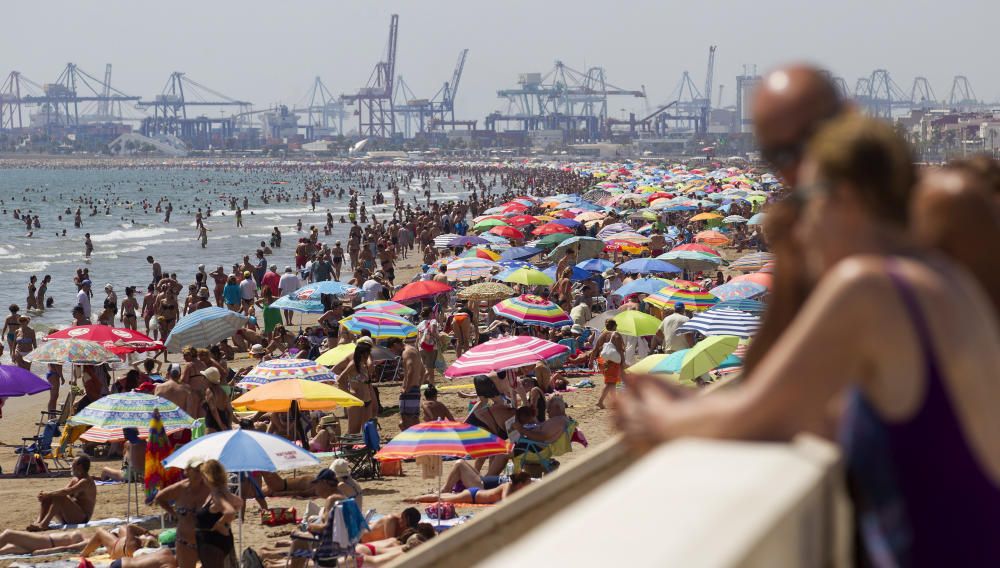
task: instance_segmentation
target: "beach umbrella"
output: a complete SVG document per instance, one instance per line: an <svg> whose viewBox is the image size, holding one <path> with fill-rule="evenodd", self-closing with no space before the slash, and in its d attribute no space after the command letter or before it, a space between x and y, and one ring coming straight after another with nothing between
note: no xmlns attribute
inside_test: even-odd
<svg viewBox="0 0 1000 568"><path fill-rule="evenodd" d="M431 280L414 282L408 284L398 291L390 300L402 303L411 302L422 299L437 296L438 294L450 292L452 287L444 283Z"/></svg>
<svg viewBox="0 0 1000 568"><path fill-rule="evenodd" d="M433 456L462 458L468 456L479 458L506 453L510 450L506 441L481 428L465 422L438 420L416 424L400 433L375 454L379 460L410 459L425 456Z"/></svg>
<svg viewBox="0 0 1000 568"><path fill-rule="evenodd" d="M537 246L548 247L557 246L563 242L574 237L570 234L566 233L553 233L541 237L542 238L535 242Z"/></svg>
<svg viewBox="0 0 1000 568"><path fill-rule="evenodd" d="M624 297L639 293L652 294L661 290L670 284L663 279L657 278L644 277L625 284L613 291L612 294Z"/></svg>
<svg viewBox="0 0 1000 568"><path fill-rule="evenodd" d="M277 309L287 310L302 313L311 313L315 314L324 313L326 309L322 302L318 299L311 299L301 300L294 297L293 293L279 298L270 304L269 307Z"/></svg>
<svg viewBox="0 0 1000 568"><path fill-rule="evenodd" d="M730 335L745 338L752 336L760 326L760 318L756 315L747 312L731 309L719 308L696 315L688 321L679 326L677 332L698 332L705 336Z"/></svg>
<svg viewBox="0 0 1000 568"><path fill-rule="evenodd" d="M740 215L733 215L729 215L722 219L723 223L731 224L740 223L746 223L748 219Z"/></svg>
<svg viewBox="0 0 1000 568"><path fill-rule="evenodd" d="M236 386L246 389L255 387L279 380L299 379L323 382L336 382L337 378L327 367L309 359L271 359L260 363L243 376Z"/></svg>
<svg viewBox="0 0 1000 568"><path fill-rule="evenodd" d="M491 261L495 261L499 260L501 253L482 246L468 249L459 255L459 259L468 258L476 258Z"/></svg>
<svg viewBox="0 0 1000 568"><path fill-rule="evenodd" d="M163 462L164 467L183 469L195 460L217 459L230 472L243 472L262 471L273 472L312 467L319 464L319 458L281 437L257 431L237 429L213 433L194 440L179 448Z"/></svg>
<svg viewBox="0 0 1000 568"><path fill-rule="evenodd" d="M592 221L597 221L602 219L606 217L606 214L601 213L592 211L586 211L588 212L581 213L575 216L575 220L585 223Z"/></svg>
<svg viewBox="0 0 1000 568"><path fill-rule="evenodd" d="M562 258L567 252L571 250L575 252L577 261L598 257L604 248L604 242L599 239L591 237L573 236L562 241L547 257L549 260L556 261Z"/></svg>
<svg viewBox="0 0 1000 568"><path fill-rule="evenodd" d="M78 339L54 339L45 342L36 349L25 355L25 359L33 363L58 364L98 365L106 363L119 362L120 358L99 344L94 342Z"/></svg>
<svg viewBox="0 0 1000 568"><path fill-rule="evenodd" d="M313 300L320 301L323 295L331 295L340 297L352 295L358 292L358 288L348 284L332 280L327 280L308 284L288 294L290 296L297 300Z"/></svg>
<svg viewBox="0 0 1000 568"><path fill-rule="evenodd" d="M117 355L138 352L144 352L164 349L163 343L136 331L125 328L119 328L103 325L86 325L71 327L49 333L45 339L76 339L95 342L99 344L109 351Z"/></svg>
<svg viewBox="0 0 1000 568"><path fill-rule="evenodd" d="M493 234L487 232L480 235L482 238L495 245L505 245L509 246L509 239Z"/></svg>
<svg viewBox="0 0 1000 568"><path fill-rule="evenodd" d="M731 281L731 282L721 285L709 290L710 293L724 301L728 300L743 299L750 299L764 295L768 292L767 287L751 281Z"/></svg>
<svg viewBox="0 0 1000 568"><path fill-rule="evenodd" d="M631 231L631 226L624 223L613 223L606 226L597 233L597 239L608 239L621 232Z"/></svg>
<svg viewBox="0 0 1000 568"><path fill-rule="evenodd" d="M496 226L506 226L510 224L503 220L495 218L489 218L475 223L472 229L479 231L484 231Z"/></svg>
<svg viewBox="0 0 1000 568"><path fill-rule="evenodd" d="M694 311L702 311L707 309L719 302L718 298L702 290L689 290L670 287L665 288L643 299L643 301L661 308L674 307L676 303L680 302L684 304L685 308Z"/></svg>
<svg viewBox="0 0 1000 568"><path fill-rule="evenodd" d="M707 245L699 243L687 243L679 245L672 248L670 252L677 251L691 251L705 253L720 257L722 256L717 250Z"/></svg>
<svg viewBox="0 0 1000 568"><path fill-rule="evenodd" d="M395 337L403 339L416 336L417 330L415 325L401 316L381 312L359 311L341 320L339 324L352 333L359 334L366 330L370 332L373 339L384 339Z"/></svg>
<svg viewBox="0 0 1000 568"><path fill-rule="evenodd" d="M506 224L518 227L526 225L529 225L538 223L538 219L534 216L521 214L522 215L515 215L505 219Z"/></svg>
<svg viewBox="0 0 1000 568"><path fill-rule="evenodd" d="M316 362L327 367L333 367L342 362L353 354L356 347L356 343L342 343L322 353L316 360Z"/></svg>
<svg viewBox="0 0 1000 568"><path fill-rule="evenodd" d="M691 381L705 373L721 366L727 358L737 347L739 343L739 338L734 336L718 335L701 341L690 349L683 359L680 369L680 381L685 382Z"/></svg>
<svg viewBox="0 0 1000 568"><path fill-rule="evenodd" d="M197 348L207 348L223 340L232 337L235 332L243 327L247 321L247 317L234 311L218 307L208 307L193 312L181 318L177 323L164 343L169 352L179 352L185 345Z"/></svg>
<svg viewBox="0 0 1000 568"><path fill-rule="evenodd" d="M51 389L51 385L48 381L41 378L34 374L30 371L17 366L9 365L0 365L0 398L4 398L33 395L42 392L47 391Z"/></svg>
<svg viewBox="0 0 1000 568"><path fill-rule="evenodd" d="M67 423L71 425L89 425L108 429L117 428L128 428L147 429L155 410L159 410L159 414L164 427L169 428L173 427L190 428L194 419L172 402L155 395L136 392L128 392L107 395L91 403L78 413L70 417Z"/></svg>
<svg viewBox="0 0 1000 568"><path fill-rule="evenodd" d="M723 264L723 259L718 256L701 252L679 250L672 250L655 257L658 259L667 261L674 265L689 271L702 271L715 269Z"/></svg>
<svg viewBox="0 0 1000 568"><path fill-rule="evenodd" d="M497 315L524 325L533 325L549 327L562 327L573 323L571 319L558 305L539 296L526 294L517 297L504 300L494 305L493 310Z"/></svg>
<svg viewBox="0 0 1000 568"><path fill-rule="evenodd" d="M526 285L549 285L554 284L555 280L541 271L529 268L520 268L505 276L502 281L510 283L514 283Z"/></svg>
<svg viewBox="0 0 1000 568"><path fill-rule="evenodd" d="M731 282L735 282L748 281L753 282L770 289L773 283L773 275L768 272L755 272L753 273L745 274L732 278Z"/></svg>
<svg viewBox="0 0 1000 568"><path fill-rule="evenodd" d="M494 269L499 270L499 265L492 261L480 258L461 258L448 264L448 268L446 276L449 281L466 281L475 280L489 276Z"/></svg>
<svg viewBox="0 0 1000 568"><path fill-rule="evenodd" d="M718 231L710 230L702 231L693 236L695 241L710 245L719 246L727 244L731 241L726 235Z"/></svg>
<svg viewBox="0 0 1000 568"><path fill-rule="evenodd" d="M516 247L503 251L500 256L500 261L521 260L526 259L541 253L545 251L541 248L525 246L523 247Z"/></svg>
<svg viewBox="0 0 1000 568"><path fill-rule="evenodd" d="M614 263L603 259L594 258L585 260L576 264L576 267L585 270L592 272L603 272L614 267Z"/></svg>
<svg viewBox="0 0 1000 568"><path fill-rule="evenodd" d="M464 247L467 245L477 245L490 243L489 241L474 235L461 235L450 241L448 246L451 248L460 247Z"/></svg>
<svg viewBox="0 0 1000 568"><path fill-rule="evenodd" d="M336 387L319 382L299 379L287 379L268 383L250 390L233 401L232 406L256 411L271 412L288 412L294 402L300 410L332 410L338 407L346 407L363 406L363 401Z"/></svg>
<svg viewBox="0 0 1000 568"><path fill-rule="evenodd" d="M83 441L102 444L111 443L119 443L127 441L125 434L125 428L112 428L90 427L78 438ZM146 441L151 434L147 426L142 428L131 428L134 432L136 437ZM174 426L165 428L166 435L172 436L186 429L190 429L190 425L187 427L180 427Z"/></svg>
<svg viewBox="0 0 1000 568"><path fill-rule="evenodd" d="M508 298L516 294L515 290L506 285L495 282L485 282L471 285L459 291L457 297L462 300L485 301L490 301Z"/></svg>
<svg viewBox="0 0 1000 568"><path fill-rule="evenodd" d="M734 309L750 313L757 314L763 313L766 308L766 304L757 300L747 299L736 299L723 301L710 308L710 310L723 309Z"/></svg>
<svg viewBox="0 0 1000 568"><path fill-rule="evenodd" d="M763 224L765 217L765 213L758 213L751 216L749 220L747 221L747 225L759 225Z"/></svg>
<svg viewBox="0 0 1000 568"><path fill-rule="evenodd" d="M723 216L717 213L711 212L705 212L692 216L688 221L709 221L722 218Z"/></svg>
<svg viewBox="0 0 1000 568"><path fill-rule="evenodd" d="M637 258L622 263L616 268L625 273L639 273L643 274L660 273L682 273L682 269L664 260L649 258Z"/></svg>
<svg viewBox="0 0 1000 568"><path fill-rule="evenodd" d="M538 338L526 336L510 336L491 340L476 346L467 351L445 370L445 377L456 377L471 376L532 365L536 362L567 353L570 349L566 346Z"/></svg>
<svg viewBox="0 0 1000 568"><path fill-rule="evenodd" d="M628 336L643 337L655 335L661 324L661 320L651 315L635 310L626 310L616 314L613 318L618 324L617 331Z"/></svg>
<svg viewBox="0 0 1000 568"><path fill-rule="evenodd" d="M555 234L567 234L572 235L576 232L572 228L555 222L551 222L547 224L537 228L531 234L541 236Z"/></svg>
<svg viewBox="0 0 1000 568"><path fill-rule="evenodd" d="M453 233L446 233L448 234L439 235L433 239L433 244L435 248L448 248L451 241L460 235Z"/></svg>
<svg viewBox="0 0 1000 568"><path fill-rule="evenodd" d="M632 374L650 374L656 365L669 356L668 354L650 354L637 363L625 369L626 372Z"/></svg>
<svg viewBox="0 0 1000 568"><path fill-rule="evenodd" d="M172 446L159 414L158 410L154 410L153 416L150 421L145 455L144 472L144 479L145 501L147 505L151 504L160 490L180 480L180 471L175 469L167 470L162 466L162 461L172 453Z"/></svg>
<svg viewBox="0 0 1000 568"><path fill-rule="evenodd" d="M754 272L763 269L769 262L773 262L775 259L774 253L764 252L759 252L746 255L730 263L730 268L742 272Z"/></svg>
<svg viewBox="0 0 1000 568"><path fill-rule="evenodd" d="M355 311L370 311L390 313L401 316L407 316L416 315L417 311L409 307L399 303L391 301L375 300L373 301L365 302L355 307Z"/></svg>
<svg viewBox="0 0 1000 568"><path fill-rule="evenodd" d="M574 265L571 269L570 281L575 282L586 280L592 278L593 274ZM545 274L554 280L558 280L560 276L556 274L558 266L554 265L542 271Z"/></svg>
<svg viewBox="0 0 1000 568"><path fill-rule="evenodd" d="M506 226L496 226L491 228L488 232L492 234L511 239L524 239L524 233L514 227Z"/></svg>

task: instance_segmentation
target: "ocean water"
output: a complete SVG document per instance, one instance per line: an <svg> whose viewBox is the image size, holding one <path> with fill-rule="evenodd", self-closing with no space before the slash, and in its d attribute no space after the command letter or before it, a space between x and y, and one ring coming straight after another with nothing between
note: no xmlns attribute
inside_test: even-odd
<svg viewBox="0 0 1000 568"><path fill-rule="evenodd" d="M204 264L209 272L221 264L227 271L245 255L253 256L261 241L268 241L273 227L278 226L283 235L283 246L267 259L280 268L293 264L293 253L297 238L306 235L310 225L323 226L328 209L334 215L334 235L321 237L321 242L332 244L339 239L345 246L349 224L338 224L340 216L347 217L347 198L321 197L313 212L305 193L306 181L320 179L325 187L358 187L356 180L344 174L305 170L295 171L260 168L245 171L234 169L112 169L16 168L0 170L0 307L5 318L8 304L18 304L24 312L29 276L53 276L47 295L56 301L52 308L32 314L33 326L62 327L69 325L77 291L73 281L77 268L88 267L93 282L95 318L104 297L104 284L112 283L121 301L126 286L135 286L142 293L151 280L151 269L145 258L151 254L167 272L176 272L181 283L191 283L198 264ZM390 218L392 194L385 190L386 180L377 180L390 204L371 206L372 189L366 190L366 209L381 219ZM197 208L213 210L205 222L210 234L207 248L202 249L194 226ZM457 180L440 179L444 193L432 192L432 200L453 200L465 196ZM243 211L243 227L237 229L229 198L248 199L248 208ZM29 238L24 222L13 217L15 208L23 214L39 215L40 225ZM174 205L169 224L164 222L164 212L155 212L156 203L160 201ZM420 187L402 188L400 196L410 202L415 196L423 203ZM95 249L89 262L84 256L84 234L90 232ZM82 226L75 229L72 214L81 207ZM304 233L295 233L295 223L301 218ZM276 194L291 197L290 201L275 202ZM97 214L91 215L91 206L97 206Z"/></svg>

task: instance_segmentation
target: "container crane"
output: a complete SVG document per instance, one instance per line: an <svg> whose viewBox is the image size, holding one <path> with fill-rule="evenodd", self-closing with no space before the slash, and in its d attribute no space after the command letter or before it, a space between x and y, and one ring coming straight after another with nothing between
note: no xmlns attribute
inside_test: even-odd
<svg viewBox="0 0 1000 568"><path fill-rule="evenodd" d="M363 137L390 138L396 133L394 104L393 102L398 30L398 14L393 14L390 21L389 34L385 60L377 62L366 86L359 89L356 93L341 95L341 101L357 104L356 114L359 118L359 134Z"/></svg>
<svg viewBox="0 0 1000 568"><path fill-rule="evenodd" d="M306 137L311 140L314 136L324 136L336 134L343 134L344 119L347 114L344 103L333 95L317 75L309 92L305 98L304 104L295 106L292 111L297 114L305 114L307 118Z"/></svg>
<svg viewBox="0 0 1000 568"><path fill-rule="evenodd" d="M191 79L184 72L174 71L169 77L162 91L151 101L138 101L139 108L152 109L154 116L143 119L140 132L146 136L172 135L176 136L196 149L206 149L215 145L213 137L218 136L218 145L222 145L235 134L236 120L234 116L213 118L203 115L188 117L188 107L237 107L234 114L247 115L253 103L232 98Z"/></svg>

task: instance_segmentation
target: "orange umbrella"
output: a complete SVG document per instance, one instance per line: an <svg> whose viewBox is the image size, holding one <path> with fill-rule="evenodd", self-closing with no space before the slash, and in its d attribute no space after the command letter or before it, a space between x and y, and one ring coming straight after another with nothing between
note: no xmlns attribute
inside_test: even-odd
<svg viewBox="0 0 1000 568"><path fill-rule="evenodd" d="M719 231L709 230L707 231L702 231L696 234L694 240L703 243L710 245L717 246L728 244L731 240L725 235Z"/></svg>
<svg viewBox="0 0 1000 568"><path fill-rule="evenodd" d="M700 213L690 218L690 221L705 221L722 218L722 215L712 212L703 212L705 213Z"/></svg>
<svg viewBox="0 0 1000 568"><path fill-rule="evenodd" d="M759 272L752 273L734 277L731 281L749 281L757 283L770 289L772 286L773 280L773 276L771 273Z"/></svg>

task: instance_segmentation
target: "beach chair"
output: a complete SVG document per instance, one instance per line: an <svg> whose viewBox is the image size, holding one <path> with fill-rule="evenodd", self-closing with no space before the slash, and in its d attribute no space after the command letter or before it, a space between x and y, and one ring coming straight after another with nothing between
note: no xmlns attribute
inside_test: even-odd
<svg viewBox="0 0 1000 568"><path fill-rule="evenodd" d="M522 471L526 466L535 465L540 466L545 473L549 473L555 469L555 457L563 455L572 451L571 442L578 425L575 420L570 420L564 432L553 441L548 443L524 438L518 441L517 447L524 450L522 454L511 459L515 473Z"/></svg>
<svg viewBox="0 0 1000 568"><path fill-rule="evenodd" d="M399 374L402 368L400 357L387 360L376 365L377 371L374 382L376 383L393 382L399 380Z"/></svg>
<svg viewBox="0 0 1000 568"><path fill-rule="evenodd" d="M55 420L59 426L65 425L70 416L71 416L76 396L71 387L63 403L57 411L51 411L45 410L41 411L41 419L36 423L37 429L36 436L40 435L43 427L49 422Z"/></svg>
<svg viewBox="0 0 1000 568"><path fill-rule="evenodd" d="M290 554L286 560L286 566L290 563L292 558L307 558L312 566L333 567L341 565L341 559L351 559L350 566L354 566L357 562L355 547L360 540L363 533L369 528L368 521L373 510L366 516L362 516L360 509L352 497L341 501L331 510L327 512L327 521L324 531L314 538L295 536L295 539L314 541L317 545L309 550L305 550ZM341 524L335 522L338 511L345 522ZM339 534L337 530L344 530L347 534ZM346 541L346 546L339 544Z"/></svg>
<svg viewBox="0 0 1000 568"><path fill-rule="evenodd" d="M24 459L30 459L30 456L37 455L41 457L51 456L53 439L60 434L59 426L56 420L50 420L42 429L41 433L36 436L22 438L22 446L15 449L15 453L19 455L19 460Z"/></svg>
<svg viewBox="0 0 1000 568"><path fill-rule="evenodd" d="M356 479L378 479L382 478L380 464L375 456L381 446L377 424L374 420L369 420L363 425L360 444L356 445L344 445L341 450L343 457L351 463L351 475Z"/></svg>

